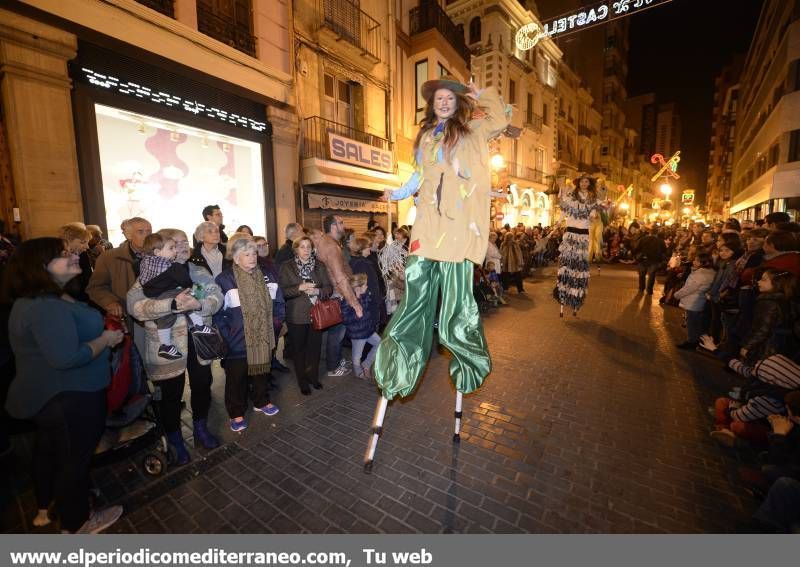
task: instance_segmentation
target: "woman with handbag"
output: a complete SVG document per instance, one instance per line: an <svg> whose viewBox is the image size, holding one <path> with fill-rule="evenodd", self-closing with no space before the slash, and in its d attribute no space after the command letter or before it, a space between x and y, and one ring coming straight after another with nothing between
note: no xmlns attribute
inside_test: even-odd
<svg viewBox="0 0 800 567"><path fill-rule="evenodd" d="M303 236L293 242L294 260L284 263L281 267L279 275L279 283L286 301L286 321L296 377L302 394L307 395L311 393L310 384L316 389L322 389L319 379L319 365L322 331L313 327L311 320L311 309L322 299L327 299L333 290L327 271L323 263L316 260L313 243L309 237Z"/></svg>
<svg viewBox="0 0 800 567"><path fill-rule="evenodd" d="M265 277L258 266L257 245L249 238L236 239L231 248L232 265L215 278L224 296L224 306L215 316L214 320L226 342L228 351L222 363L226 373L225 396L225 406L230 418L230 429L237 433L249 427L246 417L249 385L252 384L253 409L271 417L279 412L279 408L270 402L268 390L272 351L275 345L275 339L272 316L272 301Z"/></svg>

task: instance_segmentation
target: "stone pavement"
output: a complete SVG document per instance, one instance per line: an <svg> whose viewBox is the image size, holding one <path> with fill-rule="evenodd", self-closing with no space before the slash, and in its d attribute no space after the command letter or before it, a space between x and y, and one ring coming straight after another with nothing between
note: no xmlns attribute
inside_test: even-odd
<svg viewBox="0 0 800 567"><path fill-rule="evenodd" d="M526 295L510 294L510 304L483 317L495 369L481 389L464 399L463 439L459 447L451 443L455 394L447 376L448 354L435 352L420 387L413 397L390 404L372 475L362 473L362 462L378 392L373 385L351 377L322 379L326 389L303 398L289 375L282 375L282 387L273 400L282 408L277 416L250 415L251 427L240 435L226 430L221 379L215 385L214 429L221 432L227 444L213 452L193 451L193 464L156 479L144 476L136 456L95 470L94 478L105 500L126 505L126 514L112 532L311 533L424 532L510 533L515 532L624 533L727 532L753 511L756 503L736 484L737 453L718 448L707 435L712 423L706 410L715 394L727 391L726 377L714 363L694 353L675 350L674 344L684 338L679 309L660 307L652 296L636 295L636 273L631 267L617 266L593 271L587 304L577 317L560 318L552 297L553 268L526 281ZM30 532L34 505L30 486L24 486L5 514L6 529Z"/></svg>

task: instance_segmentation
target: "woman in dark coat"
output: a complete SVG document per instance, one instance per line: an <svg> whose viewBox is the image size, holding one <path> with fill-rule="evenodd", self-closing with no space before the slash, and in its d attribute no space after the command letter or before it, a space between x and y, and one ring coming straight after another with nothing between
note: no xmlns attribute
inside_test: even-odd
<svg viewBox="0 0 800 567"><path fill-rule="evenodd" d="M324 264L316 260L313 243L309 237L303 236L293 242L294 259L286 262L282 265L279 274L279 284L286 301L286 320L295 373L302 395L310 395L312 384L315 389L322 389L319 379L319 365L322 331L315 330L311 324L310 312L313 305L318 301L331 295L333 288Z"/></svg>

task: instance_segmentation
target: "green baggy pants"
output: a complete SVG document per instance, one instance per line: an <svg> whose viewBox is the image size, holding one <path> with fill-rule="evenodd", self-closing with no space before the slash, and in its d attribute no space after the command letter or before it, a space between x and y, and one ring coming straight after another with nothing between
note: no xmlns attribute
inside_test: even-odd
<svg viewBox="0 0 800 567"><path fill-rule="evenodd" d="M491 370L491 362L477 306L473 294L473 263L467 260L458 263L429 260L419 256L409 256L405 270L405 294L385 331L377 352L374 368L374 377L384 396L390 401L397 395L404 398L413 392L429 358L438 297L441 289L441 304L438 327L439 340L453 355L448 369L457 390L468 394L479 387Z"/></svg>

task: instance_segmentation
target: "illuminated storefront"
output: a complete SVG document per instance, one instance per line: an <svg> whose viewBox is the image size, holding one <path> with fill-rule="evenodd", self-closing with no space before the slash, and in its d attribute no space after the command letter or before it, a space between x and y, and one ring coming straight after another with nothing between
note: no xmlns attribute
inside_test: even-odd
<svg viewBox="0 0 800 567"><path fill-rule="evenodd" d="M74 97L75 123L86 221L103 226L110 241L116 244L123 240L119 224L125 219L140 216L148 219L155 229L166 227L181 228L190 235L202 220L202 209L209 204L218 204L223 212L228 234L244 223L274 241L276 237L271 131L263 104L167 72L87 44L69 69L75 83Z"/></svg>
<svg viewBox="0 0 800 567"><path fill-rule="evenodd" d="M551 212L550 196L542 192L535 191L531 189L520 189L513 183L509 188L505 199L495 199L494 204L494 222L497 229L508 223L512 227L520 223L527 227L533 227L539 225L543 227L550 226L552 217Z"/></svg>

